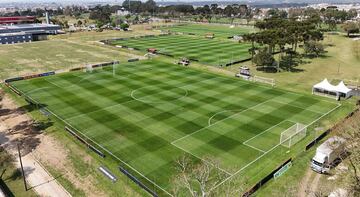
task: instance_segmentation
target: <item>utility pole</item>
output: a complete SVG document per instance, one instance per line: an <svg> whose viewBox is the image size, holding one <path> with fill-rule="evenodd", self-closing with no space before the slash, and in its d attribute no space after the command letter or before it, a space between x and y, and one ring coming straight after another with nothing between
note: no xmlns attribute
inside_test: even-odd
<svg viewBox="0 0 360 197"><path fill-rule="evenodd" d="M22 175L23 175L23 179L25 190L26 192L27 190L27 185L24 171L22 161L20 149L20 145L19 141L17 145L18 151L19 159L21 167Z"/></svg>

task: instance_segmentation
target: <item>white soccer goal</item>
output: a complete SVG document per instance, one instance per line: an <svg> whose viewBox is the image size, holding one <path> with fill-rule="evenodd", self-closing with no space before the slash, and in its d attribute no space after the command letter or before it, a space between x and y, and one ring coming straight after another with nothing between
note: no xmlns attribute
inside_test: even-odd
<svg viewBox="0 0 360 197"><path fill-rule="evenodd" d="M286 130L281 133L280 140L280 144L284 146L289 148L301 140L305 137L306 137L307 127L306 125L299 123L297 123L295 124Z"/></svg>
<svg viewBox="0 0 360 197"><path fill-rule="evenodd" d="M275 79L263 77L257 76L252 76L250 80L255 82L259 82L269 84L274 87L275 85Z"/></svg>
<svg viewBox="0 0 360 197"><path fill-rule="evenodd" d="M84 72L92 73L93 72L93 68L92 65L86 65Z"/></svg>

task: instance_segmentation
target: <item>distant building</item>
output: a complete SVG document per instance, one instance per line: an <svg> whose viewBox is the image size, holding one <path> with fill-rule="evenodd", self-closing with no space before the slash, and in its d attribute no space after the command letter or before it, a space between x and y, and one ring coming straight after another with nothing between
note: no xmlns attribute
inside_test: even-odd
<svg viewBox="0 0 360 197"><path fill-rule="evenodd" d="M33 38L32 34L30 34L22 32L17 32L19 33L8 33L0 34L0 44L13 44L17 43L32 42Z"/></svg>
<svg viewBox="0 0 360 197"><path fill-rule="evenodd" d="M62 28L58 25L48 24L20 24L18 25L0 25L0 44L10 44L28 42L34 41L43 40L47 39L47 35L53 35L58 34L59 30Z"/></svg>
<svg viewBox="0 0 360 197"><path fill-rule="evenodd" d="M36 19L36 17L32 16L15 16L13 17L0 17L0 24L12 24L29 23L34 23Z"/></svg>
<svg viewBox="0 0 360 197"><path fill-rule="evenodd" d="M123 8L119 9L121 10L117 10L116 15L119 16L125 16L130 14L131 13Z"/></svg>

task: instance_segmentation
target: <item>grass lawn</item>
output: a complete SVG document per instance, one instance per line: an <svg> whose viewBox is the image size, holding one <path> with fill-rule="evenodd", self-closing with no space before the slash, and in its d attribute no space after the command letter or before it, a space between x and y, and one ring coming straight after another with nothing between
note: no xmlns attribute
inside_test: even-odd
<svg viewBox="0 0 360 197"><path fill-rule="evenodd" d="M112 61L115 60L125 61L135 55L129 54L127 50L123 51L109 47L99 46L96 42L100 40L148 34L158 34L155 32L144 30L143 26L133 26L134 31L130 32L110 31L97 32L93 31L89 32L82 32L52 36L49 37L49 40L29 43L25 43L10 45L0 45L0 80L11 77L33 73L63 69L68 69L72 67L84 66L85 64L89 64Z"/></svg>
<svg viewBox="0 0 360 197"><path fill-rule="evenodd" d="M49 77L12 83L28 96L41 103L71 126L112 155L126 168L138 172L137 177L145 181L158 191L167 192L171 189L170 180L174 174L174 160L185 153L196 161L210 155L221 161L220 169L229 178L244 176L251 177L252 185L290 156L289 149L279 144L280 133L296 123L308 125L337 109L338 104L316 98L277 89L222 76L173 65L166 62L153 60L118 65L115 70L109 68L88 73L80 72L65 73ZM297 148L303 149L304 141L292 147L290 153Z"/></svg>
<svg viewBox="0 0 360 197"><path fill-rule="evenodd" d="M244 26L231 28L230 25L213 25L193 24L188 24L186 25L177 25L170 27L165 27L160 29L164 30L168 30L172 32L179 32L193 34L198 35L203 37L208 33L212 33L214 34L216 38L221 38L225 39L236 35L240 35L256 31L253 27Z"/></svg>
<svg viewBox="0 0 360 197"><path fill-rule="evenodd" d="M304 58L302 63L294 68L298 71L290 72L284 71L277 73L268 73L256 70L255 66L251 66L251 62L242 63L239 66L246 65L250 67L252 73L256 75L272 78L276 79L276 85L282 88L311 93L311 87L325 78L327 78L337 84L341 80L349 81L350 80L359 81L357 85L360 85L360 40L355 41L342 35L325 35L324 43L326 52L324 57L314 58ZM232 66L225 69L235 72L238 72L238 66Z"/></svg>
<svg viewBox="0 0 360 197"><path fill-rule="evenodd" d="M229 63L250 58L248 51L250 44L242 43L238 43L231 41L222 41L218 40L201 38L192 36L180 35L173 35L169 36L160 36L141 38L137 38L121 40L114 41L113 44L123 46L134 48L145 51L149 48L155 48L160 52L158 53L168 54L178 58L181 57L186 57L206 64L213 65L221 65L225 66L228 62Z"/></svg>

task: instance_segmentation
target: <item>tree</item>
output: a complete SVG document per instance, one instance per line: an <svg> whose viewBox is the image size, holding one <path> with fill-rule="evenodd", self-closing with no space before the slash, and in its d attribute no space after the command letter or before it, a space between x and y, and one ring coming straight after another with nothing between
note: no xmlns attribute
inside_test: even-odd
<svg viewBox="0 0 360 197"><path fill-rule="evenodd" d="M82 26L83 22L80 20L77 21L77 25L78 27Z"/></svg>
<svg viewBox="0 0 360 197"><path fill-rule="evenodd" d="M176 160L175 166L178 173L172 180L173 189L172 192L174 196L190 196L194 197L223 196L230 197L235 196L239 196L246 190L244 189L247 184L247 179L237 180L239 181L230 180L223 182L228 175L220 169L220 164L217 160L213 158L207 157L195 164L188 156L184 155ZM221 184L221 186L216 188L214 187Z"/></svg>
<svg viewBox="0 0 360 197"><path fill-rule="evenodd" d="M350 34L359 33L359 24L358 24L354 22L347 22L349 23L345 23L342 27L347 33L347 36L350 37Z"/></svg>
<svg viewBox="0 0 360 197"><path fill-rule="evenodd" d="M349 169L345 175L346 176L339 179L344 182L347 187L348 196L360 196L360 142L359 144L360 138L360 111L354 113L354 115L348 119L338 126L334 132L335 134L340 136L346 139L346 145L347 149L351 152L348 156L343 162L347 165Z"/></svg>
<svg viewBox="0 0 360 197"><path fill-rule="evenodd" d="M259 50L257 54L254 57L254 63L255 63L257 67L262 67L263 70L266 67L275 67L276 62L272 54L269 52L267 47L264 48Z"/></svg>
<svg viewBox="0 0 360 197"><path fill-rule="evenodd" d="M126 31L127 29L128 31L129 26L130 25L126 23L122 23L120 26L121 29Z"/></svg>
<svg viewBox="0 0 360 197"><path fill-rule="evenodd" d="M153 13L151 14L155 13L157 8L156 3L154 0L148 0L143 4L142 5L142 11L144 12Z"/></svg>
<svg viewBox="0 0 360 197"><path fill-rule="evenodd" d="M325 52L323 45L319 42L315 41L310 41L306 42L304 46L305 54L308 55L315 55L317 57L321 54Z"/></svg>
<svg viewBox="0 0 360 197"><path fill-rule="evenodd" d="M125 0L124 2L123 0L122 6L126 9L131 12L140 13L142 8L142 3L141 1L131 0Z"/></svg>
<svg viewBox="0 0 360 197"><path fill-rule="evenodd" d="M109 5L103 6L101 6L99 5L92 9L92 11L90 13L89 19L96 20L98 24L103 24L103 25L111 22L110 17L112 13L111 14L111 9Z"/></svg>
<svg viewBox="0 0 360 197"><path fill-rule="evenodd" d="M234 16L233 15L234 11L231 5L227 5L224 10L224 14L228 17Z"/></svg>

